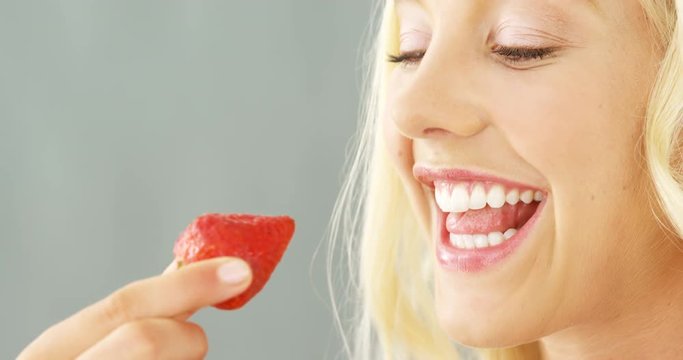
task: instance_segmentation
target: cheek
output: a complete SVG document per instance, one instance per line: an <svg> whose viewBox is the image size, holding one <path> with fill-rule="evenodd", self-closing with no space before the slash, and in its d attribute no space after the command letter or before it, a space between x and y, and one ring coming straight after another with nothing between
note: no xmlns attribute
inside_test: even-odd
<svg viewBox="0 0 683 360"><path fill-rule="evenodd" d="M513 93L525 95L514 99L499 93L499 112L494 117L516 151L546 178L559 205L595 203L614 196L623 189L633 189L644 177L638 158L638 138L642 132L644 91L633 89L634 83L619 84L625 69L611 70L596 66L575 71L568 69L555 72L557 76L549 81L533 83L514 89Z"/></svg>
<svg viewBox="0 0 683 360"><path fill-rule="evenodd" d="M402 177L409 175L412 171L413 156L412 155L412 141L408 138L402 135L394 124L389 115L385 115L380 119L383 136L384 145L393 166L395 167ZM390 114L387 110L384 114ZM388 107L391 105L388 102Z"/></svg>
<svg viewBox="0 0 683 360"><path fill-rule="evenodd" d="M403 135L399 130L392 117L392 109L395 103L394 96L394 92L390 90L387 94L387 100L380 119L380 130L382 133L383 146L387 153L390 162L400 177L406 188L413 187L411 183L416 183L412 175L412 168L414 163L413 144L412 139Z"/></svg>
<svg viewBox="0 0 683 360"><path fill-rule="evenodd" d="M403 190L409 202L414 215L420 226L424 234L426 239L430 239L432 219L434 215L428 201L428 196L429 192L424 189L413 176L412 168L414 164L413 141L399 132L390 116L385 114L391 114L388 110L391 105L391 101L388 101L384 114L380 119L383 145L387 153L388 159L398 175L403 186Z"/></svg>
<svg viewBox="0 0 683 360"><path fill-rule="evenodd" d="M553 246L547 254L551 267L547 276L565 284L564 293L573 305L581 303L583 294L592 291L594 295L588 302L604 301L629 284L618 281L631 260L629 249L646 246L641 237L654 221L646 206L634 206L634 204L647 204L647 193L644 188L647 179L643 164L638 155L642 130L647 84L633 82L633 77L623 76L633 69L610 69L596 65L591 68L557 71L557 77L542 87L531 84L511 92L524 95L511 100L509 95L498 94L499 113L492 117L516 151L546 178L554 203L555 230L547 236L554 237ZM581 279L593 278L590 288ZM592 306L578 307L582 312Z"/></svg>
<svg viewBox="0 0 683 360"><path fill-rule="evenodd" d="M400 72L393 72L390 77L388 89L386 93L386 101L380 119L380 130L382 133L382 140L390 161L401 177L404 182L412 179L412 167L414 162L413 147L413 141L408 137L401 133L394 120L394 110L401 100L398 98L401 85L404 81Z"/></svg>

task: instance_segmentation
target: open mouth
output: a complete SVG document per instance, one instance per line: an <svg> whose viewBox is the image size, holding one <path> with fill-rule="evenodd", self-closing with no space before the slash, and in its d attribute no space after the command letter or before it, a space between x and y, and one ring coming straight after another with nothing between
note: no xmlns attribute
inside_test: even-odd
<svg viewBox="0 0 683 360"><path fill-rule="evenodd" d="M438 240L436 250L439 263L446 268L464 272L475 272L480 271L500 262L513 252L527 235L544 207L546 194L542 191L521 186L511 186L493 182L473 181L458 182L434 180L434 195L437 206L437 218Z"/></svg>
<svg viewBox="0 0 683 360"><path fill-rule="evenodd" d="M535 187L489 174L462 169L441 169L415 164L412 170L416 179L432 190L436 209L435 215L436 258L445 269L466 272L474 272L482 270L500 262L513 252L527 236L542 213L547 201L548 193Z"/></svg>
<svg viewBox="0 0 683 360"><path fill-rule="evenodd" d="M437 180L433 183L435 187L434 196L441 216L439 228L448 232L448 245L460 249L466 250L479 249L499 246L514 236L531 218L535 214L545 195L540 190L512 188L497 183L471 182L461 182L457 183Z"/></svg>

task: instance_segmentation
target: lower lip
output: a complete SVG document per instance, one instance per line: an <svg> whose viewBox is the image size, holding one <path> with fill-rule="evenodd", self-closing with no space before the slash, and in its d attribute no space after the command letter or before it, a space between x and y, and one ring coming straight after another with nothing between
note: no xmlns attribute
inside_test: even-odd
<svg viewBox="0 0 683 360"><path fill-rule="evenodd" d="M531 231L542 211L546 202L545 198L538 206L534 214L511 238L496 246L484 248L466 249L459 249L450 244L450 235L445 226L445 221L448 213L444 213L438 210L439 215L437 219L437 229L439 229L439 238L436 245L436 256L438 261L442 267L448 270L469 273L481 272L487 270L500 263L515 251Z"/></svg>

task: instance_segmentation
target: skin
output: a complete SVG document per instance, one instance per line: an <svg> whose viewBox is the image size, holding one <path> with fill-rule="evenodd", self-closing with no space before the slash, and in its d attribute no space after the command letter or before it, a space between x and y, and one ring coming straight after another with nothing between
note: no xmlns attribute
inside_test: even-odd
<svg viewBox="0 0 683 360"><path fill-rule="evenodd" d="M240 279L228 279L220 274L227 274L221 266L235 262L242 263L248 269L248 265L238 258L222 257L185 265L181 271L176 271L175 261L160 275L128 284L107 297L48 329L29 345L19 356L20 360L41 359L77 359L81 360L100 359L203 359L206 355L208 347L206 335L200 326L187 320L198 310L223 301L238 295L249 287L252 276L248 270Z"/></svg>
<svg viewBox="0 0 683 360"><path fill-rule="evenodd" d="M459 168L481 171L543 189L548 195L547 205L529 237L505 262L480 273L458 273L435 266L435 308L440 324L451 339L475 347L508 347L539 341L544 359L610 359L675 358L683 349L680 325L683 321L683 254L679 239L661 229L649 204L649 178L640 152L646 102L661 58L637 0L599 0L594 2L569 0L508 0L486 1L444 0L398 1L396 7L401 36L401 52L426 50L425 56L396 66L391 70L383 125L385 144L431 245L436 241L434 192L414 179L412 171L414 164L437 168ZM493 53L494 44L509 46L552 47L558 49L550 56L518 61Z"/></svg>

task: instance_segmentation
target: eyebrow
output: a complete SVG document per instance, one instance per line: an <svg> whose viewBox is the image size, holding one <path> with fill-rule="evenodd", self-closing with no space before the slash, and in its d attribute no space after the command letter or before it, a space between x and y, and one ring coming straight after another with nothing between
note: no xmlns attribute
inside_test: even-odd
<svg viewBox="0 0 683 360"><path fill-rule="evenodd" d="M579 1L587 5L599 14L603 14L602 13L601 9L598 3L599 0L582 0L584 1ZM420 5L428 5L424 3L429 1L431 0L394 0L394 4L395 6L400 4L407 3L416 3Z"/></svg>
<svg viewBox="0 0 683 360"><path fill-rule="evenodd" d="M397 5L404 3L415 3L422 4L422 0L394 0L394 4Z"/></svg>

